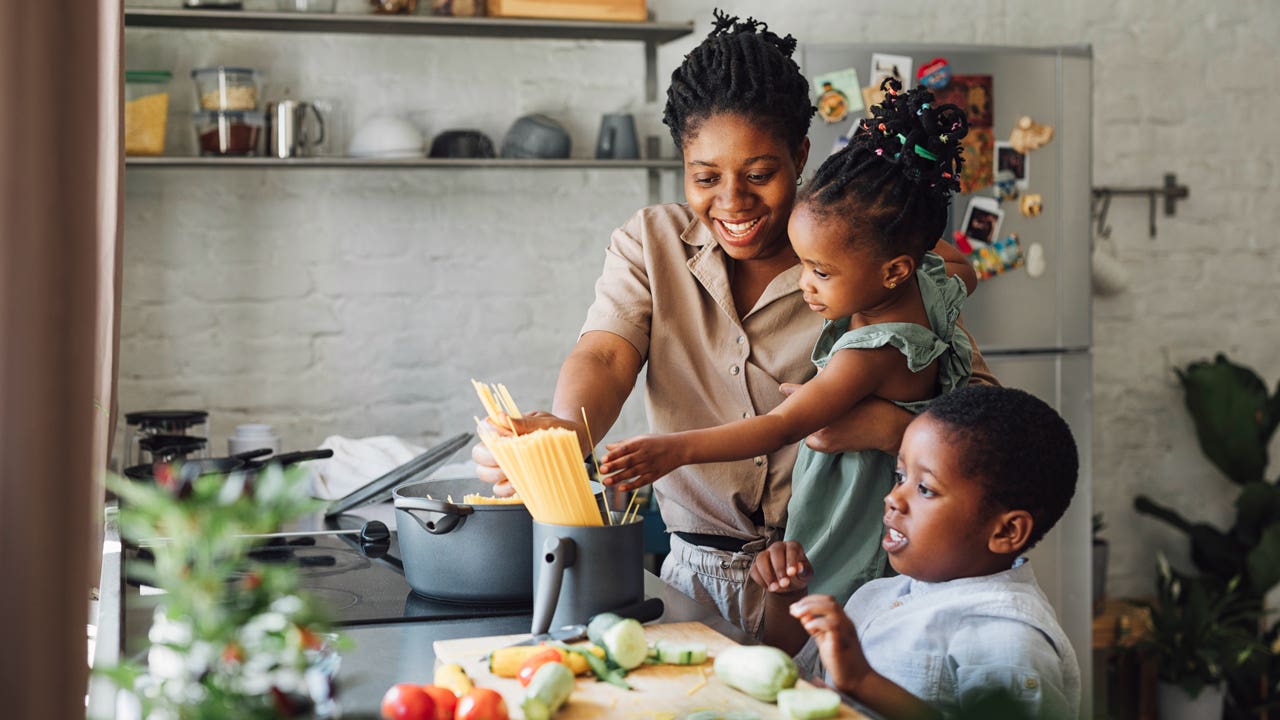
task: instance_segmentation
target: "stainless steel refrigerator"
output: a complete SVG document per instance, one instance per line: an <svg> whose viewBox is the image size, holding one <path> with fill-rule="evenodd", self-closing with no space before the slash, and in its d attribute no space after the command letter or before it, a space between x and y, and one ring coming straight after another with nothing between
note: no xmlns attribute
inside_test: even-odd
<svg viewBox="0 0 1280 720"><path fill-rule="evenodd" d="M848 70L856 71L860 85L871 86L874 72L892 72L894 56L910 58L912 87L917 83L914 71L943 57L953 79L989 76L989 86L975 81L977 103L986 102L990 136L1006 142L1023 116L1054 129L1051 141L1023 155L1017 198L1001 201L1000 239L1016 232L1025 262L983 281L967 303L961 317L1002 384L1027 390L1053 405L1069 423L1079 447L1080 474L1073 502L1063 519L1030 554L1038 580L1055 607L1079 659L1083 684L1081 715L1089 718L1092 694L1091 573L1091 452L1092 408L1090 248L1091 156L1091 49L1087 46L1032 48L907 44L820 44L800 47L800 65L815 89L815 101L824 88L820 81L849 82ZM810 134L811 150L806 176L810 176L863 111L853 111L840 123L815 118ZM955 196L947 238L963 225L971 198L993 198L999 187L992 184ZM987 157L965 155L968 163L989 163L993 180L1001 179L993 148ZM1041 195L1039 215L1024 215L1020 203L1027 194ZM1037 255L1035 268L1027 267L1033 252Z"/></svg>

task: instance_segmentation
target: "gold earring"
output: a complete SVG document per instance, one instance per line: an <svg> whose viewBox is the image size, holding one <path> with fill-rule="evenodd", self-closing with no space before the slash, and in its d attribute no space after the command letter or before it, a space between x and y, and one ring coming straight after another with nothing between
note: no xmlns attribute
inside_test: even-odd
<svg viewBox="0 0 1280 720"><path fill-rule="evenodd" d="M891 281L888 286L891 290L892 289L896 288L896 281Z"/></svg>

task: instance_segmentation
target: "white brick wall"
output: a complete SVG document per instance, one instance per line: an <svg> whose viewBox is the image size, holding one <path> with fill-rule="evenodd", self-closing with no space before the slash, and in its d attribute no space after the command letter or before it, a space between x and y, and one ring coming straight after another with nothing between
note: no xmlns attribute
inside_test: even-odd
<svg viewBox="0 0 1280 720"><path fill-rule="evenodd" d="M467 429L478 410L468 377L505 382L527 408L547 405L559 362L575 339L610 230L647 201L646 178L641 171L128 171L120 400L123 410L169 407L208 408L216 450L237 422L272 422L288 449L312 446L331 433L355 436L390 433L423 442ZM1121 258L1134 279L1129 293L1095 301L1095 504L1107 516L1115 593L1147 592L1155 549L1183 558L1181 538L1132 512L1132 497L1141 491L1213 522L1228 519L1235 492L1200 456L1171 368L1221 352L1255 368L1273 388L1280 375L1279 255L1275 230L1280 224L1280 150L1269 122L1280 110L1271 82L1280 7L1271 1L1093 0L1072 3L871 1L722 2L649 0L657 18L698 22L698 33L659 50L660 82L705 32L713 6L760 17L805 42L908 41L1007 44L1092 43L1095 52L1095 184L1150 185L1172 170L1193 192L1173 219L1159 217L1159 238L1147 240L1145 202L1116 200L1109 215ZM432 134L451 127L478 127L499 142L514 116L545 111L569 125L576 155L591 156L599 113L638 106L643 92L641 47L634 43L131 31L125 33L129 68L172 68L176 105L190 106L189 68L218 63L254 66L268 72L268 95L338 100L331 124L342 137L375 112L406 113ZM174 148L191 149L187 115L173 118ZM616 435L643 427L642 413L632 403ZM652 109L641 124L661 132ZM363 9L363 1L341 0L344 9Z"/></svg>

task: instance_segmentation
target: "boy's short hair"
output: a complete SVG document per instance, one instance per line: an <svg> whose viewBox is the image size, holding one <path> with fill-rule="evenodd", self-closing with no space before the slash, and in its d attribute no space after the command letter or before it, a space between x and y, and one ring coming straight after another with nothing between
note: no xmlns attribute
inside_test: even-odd
<svg viewBox="0 0 1280 720"><path fill-rule="evenodd" d="M1033 516L1033 530L1022 550L1030 549L1057 523L1070 503L1077 481L1079 463L1076 444L1068 425L1052 407L1029 393L1012 388L989 386L970 386L934 399L924 413L947 426L949 438L962 446L962 473L983 482L987 502L1006 510L1026 510Z"/></svg>

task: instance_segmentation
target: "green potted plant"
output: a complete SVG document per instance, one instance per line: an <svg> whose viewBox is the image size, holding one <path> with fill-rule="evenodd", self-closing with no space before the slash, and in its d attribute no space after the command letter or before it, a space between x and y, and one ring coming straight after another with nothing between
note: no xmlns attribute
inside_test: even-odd
<svg viewBox="0 0 1280 720"><path fill-rule="evenodd" d="M1095 617L1103 612L1106 596L1106 585L1109 551L1109 544L1100 534L1105 527L1102 512L1097 512L1092 515L1092 591L1093 613Z"/></svg>
<svg viewBox="0 0 1280 720"><path fill-rule="evenodd" d="M112 477L107 482L120 499L119 522L122 539L145 550L155 560L130 570L147 584L164 592L152 618L145 664L130 662L104 671L123 691L139 717L189 719L220 718L271 718L307 713L321 717L338 711L332 695L332 678L337 669L341 639L329 632L325 617L308 596L301 592L296 568L288 564L255 562L248 556L257 535L277 531L284 524L318 508L305 473L270 465L254 474L196 476L180 466L157 467L154 483Z"/></svg>
<svg viewBox="0 0 1280 720"><path fill-rule="evenodd" d="M1224 585L1211 576L1188 576L1175 573L1164 557L1159 556L1155 599L1144 604L1150 612L1149 632L1138 644L1139 649L1155 659L1159 678L1158 692L1159 716L1164 720L1219 718L1223 714L1226 676L1247 664L1256 655L1266 651L1253 630L1258 616L1255 604L1242 591L1240 579L1235 577Z"/></svg>
<svg viewBox="0 0 1280 720"><path fill-rule="evenodd" d="M1195 362L1177 372L1201 451L1222 474L1239 487L1235 520L1225 531L1206 523L1190 521L1172 508L1160 504L1142 494L1135 499L1135 508L1183 532L1189 537L1191 558L1198 570L1224 586L1236 578L1243 598L1257 611L1252 620L1240 620L1251 624L1253 633L1270 643L1280 635L1280 623L1264 611L1266 594L1280 583L1280 480L1267 480L1265 475L1269 462L1268 447L1280 423L1280 387L1272 394L1253 369L1235 364L1219 353L1212 362ZM1250 660L1227 673L1229 685L1227 718L1259 718L1280 709L1280 694L1274 685L1280 676L1280 653L1256 653Z"/></svg>

